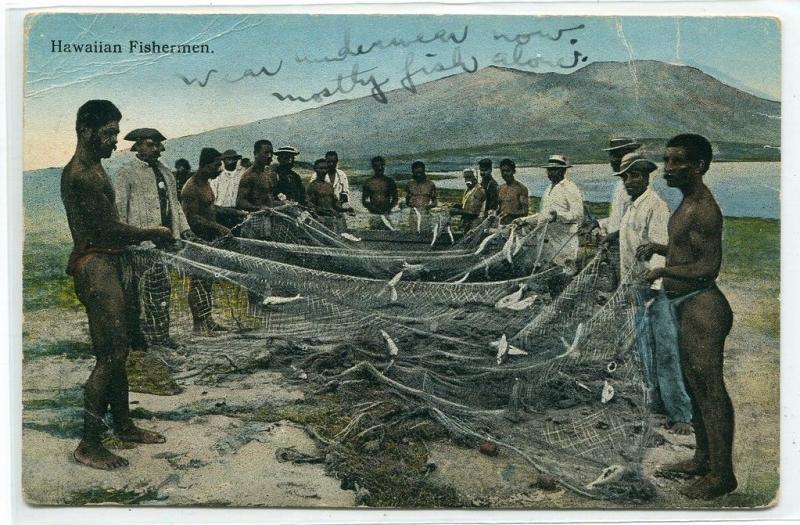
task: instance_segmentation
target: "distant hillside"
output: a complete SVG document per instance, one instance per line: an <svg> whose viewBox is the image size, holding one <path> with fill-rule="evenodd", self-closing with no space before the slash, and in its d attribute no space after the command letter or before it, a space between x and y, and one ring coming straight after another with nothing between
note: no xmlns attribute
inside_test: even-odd
<svg viewBox="0 0 800 525"><path fill-rule="evenodd" d="M310 160L335 147L349 165L360 164L373 155L402 158L429 152L456 152L458 156L497 150L497 155L504 155L496 145L542 144L573 155L578 163L600 160L603 153L596 153L612 134L662 140L675 134L690 131L705 134L717 147L726 142L730 160L777 160L778 150L763 147L780 145L780 103L760 98L724 84L695 68L652 61L637 61L629 63L597 62L569 74L527 72L491 66L472 74L463 73L419 85L417 95L401 89L387 93L389 104L378 104L370 97L343 101L289 115L214 130L168 141L164 160L172 161L183 156L195 165L201 147L234 148L248 155L255 140L267 137L277 145L288 144L299 146L303 160ZM535 157L540 158L547 151L544 145Z"/></svg>

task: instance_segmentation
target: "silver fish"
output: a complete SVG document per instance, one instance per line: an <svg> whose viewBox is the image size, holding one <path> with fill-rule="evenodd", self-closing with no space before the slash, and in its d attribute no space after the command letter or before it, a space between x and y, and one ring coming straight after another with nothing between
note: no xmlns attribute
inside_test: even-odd
<svg viewBox="0 0 800 525"><path fill-rule="evenodd" d="M403 276L403 271L401 271L398 273L389 280L388 285L388 286L393 287L395 287L402 278Z"/></svg>
<svg viewBox="0 0 800 525"><path fill-rule="evenodd" d="M389 355L393 356L397 356L399 352L399 348L393 340L388 333L383 330L379 330L382 336L386 342L389 350Z"/></svg>
<svg viewBox="0 0 800 525"><path fill-rule="evenodd" d="M583 334L584 327L583 323L579 323L576 330L572 344L567 344L566 340L562 336L561 340L565 347L566 351L558 356L558 358L564 357L570 354L577 349Z"/></svg>
<svg viewBox="0 0 800 525"><path fill-rule="evenodd" d="M415 207L413 209L416 215L416 223L417 233L421 233L421 230L422 216L419 210Z"/></svg>
<svg viewBox="0 0 800 525"><path fill-rule="evenodd" d="M262 302L263 305L277 305L290 303L298 300L302 299L302 295L298 294L293 297L283 297L273 296L265 298Z"/></svg>
<svg viewBox="0 0 800 525"><path fill-rule="evenodd" d="M391 223L385 215L380 215L381 219L384 225L391 231L396 231L396 230L392 225Z"/></svg>
<svg viewBox="0 0 800 525"><path fill-rule="evenodd" d="M468 271L462 278L456 281L454 281L458 284L465 283L468 278L470 274Z"/></svg>
<svg viewBox="0 0 800 525"><path fill-rule="evenodd" d="M446 230L450 239L451 244L454 244L454 236L451 228L450 225L447 225Z"/></svg>
<svg viewBox="0 0 800 525"><path fill-rule="evenodd" d="M489 242L498 235L499 235L499 231L495 233L491 234L484 239L480 244L478 248L475 253L475 255L480 254L484 249Z"/></svg>
<svg viewBox="0 0 800 525"><path fill-rule="evenodd" d="M614 396L615 392L613 386L606 380L603 387L601 394L601 403L604 404L608 403Z"/></svg>
<svg viewBox="0 0 800 525"><path fill-rule="evenodd" d="M538 297L538 295L532 295L517 302L508 305L504 307L511 310L518 311L524 310L530 307L535 301Z"/></svg>
<svg viewBox="0 0 800 525"><path fill-rule="evenodd" d="M436 223L433 228L433 233L432 240L430 244L430 246L434 246L438 238L439 234L439 225L440 224Z"/></svg>
<svg viewBox="0 0 800 525"><path fill-rule="evenodd" d="M616 482L621 481L627 471L626 467L616 464L608 467L601 472L600 476L585 487L586 489L591 490L597 487Z"/></svg>
<svg viewBox="0 0 800 525"><path fill-rule="evenodd" d="M522 298L525 289L525 285L521 284L518 290L510 294L499 299L495 304L495 308L499 309L508 308L509 305L519 302Z"/></svg>
<svg viewBox="0 0 800 525"><path fill-rule="evenodd" d="M340 233L341 237L354 242L360 242L362 239L355 236L349 233Z"/></svg>

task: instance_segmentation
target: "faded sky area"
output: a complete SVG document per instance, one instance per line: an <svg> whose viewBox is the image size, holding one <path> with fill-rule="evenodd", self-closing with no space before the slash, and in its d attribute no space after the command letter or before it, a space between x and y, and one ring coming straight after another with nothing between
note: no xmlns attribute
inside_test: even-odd
<svg viewBox="0 0 800 525"><path fill-rule="evenodd" d="M728 84L766 98L780 100L780 32L777 20L762 18L720 18L461 16L223 15L68 14L30 15L26 20L27 35L25 91L24 163L26 170L65 164L75 146L74 119L77 108L89 98L111 99L123 112L122 133L138 127L155 127L170 138L292 113L342 99L374 96L376 104L392 104L391 89L413 89L424 82L493 65L506 66L528 71L570 73L592 62L649 59L694 66ZM209 54L129 53L131 40L159 44L208 44ZM53 40L62 44L120 44L123 53L53 52ZM129 145L121 140L120 149Z"/></svg>

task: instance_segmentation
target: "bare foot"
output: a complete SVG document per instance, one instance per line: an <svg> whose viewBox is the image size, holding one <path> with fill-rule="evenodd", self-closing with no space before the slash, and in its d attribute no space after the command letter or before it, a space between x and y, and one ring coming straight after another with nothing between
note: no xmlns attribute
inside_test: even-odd
<svg viewBox="0 0 800 525"><path fill-rule="evenodd" d="M82 440L73 453L74 460L79 463L93 468L105 470L111 470L127 466L129 463L127 459L114 454L100 444L89 444Z"/></svg>
<svg viewBox="0 0 800 525"><path fill-rule="evenodd" d="M663 466L655 472L656 476L668 478L682 477L686 477L706 474L708 471L708 465L704 462L697 462L694 458L692 459L683 461Z"/></svg>
<svg viewBox="0 0 800 525"><path fill-rule="evenodd" d="M116 435L121 441L149 444L165 443L166 439L161 434L131 425L131 426L123 430L114 431Z"/></svg>
<svg viewBox="0 0 800 525"><path fill-rule="evenodd" d="M701 478L694 483L679 490L684 495L693 499L700 499L709 500L731 492L737 488L737 480L733 474L725 475L712 474L710 473Z"/></svg>
<svg viewBox="0 0 800 525"><path fill-rule="evenodd" d="M691 423L685 422L675 422L668 427L671 432L677 435L691 435L693 432L693 427Z"/></svg>

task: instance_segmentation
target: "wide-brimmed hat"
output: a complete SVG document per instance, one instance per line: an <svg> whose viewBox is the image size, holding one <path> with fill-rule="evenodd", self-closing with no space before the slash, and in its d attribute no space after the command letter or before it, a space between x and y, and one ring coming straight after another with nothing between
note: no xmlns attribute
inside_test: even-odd
<svg viewBox="0 0 800 525"><path fill-rule="evenodd" d="M286 154L287 153L292 155L295 156L299 155L299 151L296 147L292 146L283 146L279 148L278 148L275 154L278 155L282 154L282 153Z"/></svg>
<svg viewBox="0 0 800 525"><path fill-rule="evenodd" d="M634 139L629 137L617 137L609 140L609 148L603 148L603 151L616 151L626 149L634 150L639 148L642 144L638 142Z"/></svg>
<svg viewBox="0 0 800 525"><path fill-rule="evenodd" d="M631 152L623 156L620 165L620 170L612 175L619 176L630 170L634 166L646 168L648 174L656 170L657 166L655 163L647 159L639 153Z"/></svg>
<svg viewBox="0 0 800 525"><path fill-rule="evenodd" d="M130 141L151 140L160 142L167 140L158 130L151 128L137 128L125 135L124 140Z"/></svg>
<svg viewBox="0 0 800 525"><path fill-rule="evenodd" d="M220 159L222 155L221 155L219 151L213 148L203 148L200 155L199 164L201 166Z"/></svg>
<svg viewBox="0 0 800 525"><path fill-rule="evenodd" d="M222 160L229 160L227 159L234 160L238 160L242 158L242 156L232 149L227 149L229 150L225 150L221 155Z"/></svg>
<svg viewBox="0 0 800 525"><path fill-rule="evenodd" d="M539 167L543 168L567 168L572 167L565 156L556 154L557 155L551 155L548 160L548 163Z"/></svg>

